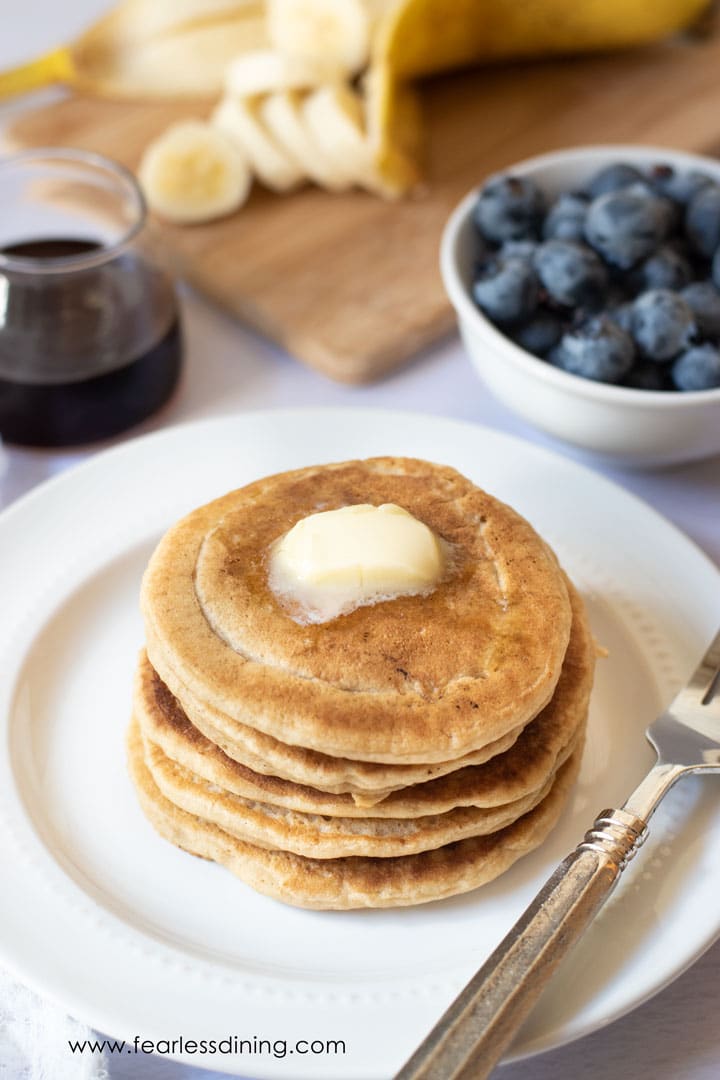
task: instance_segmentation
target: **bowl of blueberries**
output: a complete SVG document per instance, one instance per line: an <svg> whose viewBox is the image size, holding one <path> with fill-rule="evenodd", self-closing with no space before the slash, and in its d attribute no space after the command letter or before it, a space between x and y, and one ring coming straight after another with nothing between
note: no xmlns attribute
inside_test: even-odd
<svg viewBox="0 0 720 1080"><path fill-rule="evenodd" d="M495 396L540 429L609 460L640 466L658 466L720 454L720 161L666 149L626 146L568 148L528 160L490 178L461 202L447 222L441 246L441 269L446 290L457 314L461 336L477 371Z"/></svg>

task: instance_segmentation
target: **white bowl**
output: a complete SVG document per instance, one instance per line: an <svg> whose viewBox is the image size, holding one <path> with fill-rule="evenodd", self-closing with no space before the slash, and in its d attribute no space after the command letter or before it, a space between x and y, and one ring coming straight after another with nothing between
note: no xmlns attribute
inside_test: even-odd
<svg viewBox="0 0 720 1080"><path fill-rule="evenodd" d="M460 333L474 366L494 395L536 427L614 462L643 466L657 466L696 459L720 453L720 389L685 393L648 391L594 382L565 372L523 350L494 326L476 306L471 296L475 240L472 212L479 188L469 193L453 212L445 228L441 245L441 271L446 290L457 314ZM569 149L532 158L502 171L507 173L531 176L550 197L582 187L591 175L607 164L624 160L641 168L664 162L678 169L700 169L720 182L720 161L663 148L620 145Z"/></svg>

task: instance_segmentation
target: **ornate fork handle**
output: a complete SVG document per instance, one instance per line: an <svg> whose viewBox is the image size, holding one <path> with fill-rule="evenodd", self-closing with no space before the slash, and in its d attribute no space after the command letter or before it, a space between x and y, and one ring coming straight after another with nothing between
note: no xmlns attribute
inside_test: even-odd
<svg viewBox="0 0 720 1080"><path fill-rule="evenodd" d="M563 861L504 940L452 1004L394 1080L482 1080L487 1077L565 955L581 937L616 884L625 867L645 839L650 818L664 795L682 776L695 772L720 773L720 636L718 632L686 686L677 694L666 711L645 732L657 752L657 761L620 810L604 810L576 849Z"/></svg>
<svg viewBox="0 0 720 1080"><path fill-rule="evenodd" d="M618 881L622 871L644 841L647 833L647 822L624 810L603 810L576 849L564 859L516 925L441 1018L434 1029L402 1069L395 1080L481 1080L489 1074L559 964L588 927Z"/></svg>

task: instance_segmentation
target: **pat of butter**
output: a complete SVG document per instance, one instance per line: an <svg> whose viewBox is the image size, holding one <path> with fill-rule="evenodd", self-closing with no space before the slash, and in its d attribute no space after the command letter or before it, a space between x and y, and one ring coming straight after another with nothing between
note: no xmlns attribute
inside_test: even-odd
<svg viewBox="0 0 720 1080"><path fill-rule="evenodd" d="M423 523L395 504L374 505L360 504L313 514L301 520L272 546L270 568L270 584L274 591L296 602L306 611L308 621L323 621L367 603L430 590L443 574L443 555L439 538Z"/></svg>

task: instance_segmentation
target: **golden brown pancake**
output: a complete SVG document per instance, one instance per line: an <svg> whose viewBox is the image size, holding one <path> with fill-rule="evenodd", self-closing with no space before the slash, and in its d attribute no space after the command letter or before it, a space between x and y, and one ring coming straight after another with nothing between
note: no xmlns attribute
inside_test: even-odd
<svg viewBox="0 0 720 1080"><path fill-rule="evenodd" d="M196 510L168 532L156 549L144 578L142 599L151 663L174 672L191 697L283 742L350 759L405 764L449 761L487 745L529 721L548 703L558 680L570 633L571 611L563 576L551 552L523 518L450 468L411 459L387 457L300 469L261 480ZM406 596L360 608L321 625L302 625L292 620L269 588L267 558L270 545L307 514L357 503L400 504L444 539L453 550L453 569L429 596Z"/></svg>
<svg viewBox="0 0 720 1080"><path fill-rule="evenodd" d="M360 807L373 806L393 791L443 775L465 765L480 764L509 748L523 730L517 727L501 738L454 761L409 765L396 765L372 762L360 762L335 757L302 747L285 744L274 738L238 722L203 702L193 700L174 674L165 666L156 674L143 650L140 659L138 673L139 680L157 684L144 690L146 696L163 696L158 684L164 684L177 700L189 720L211 742L218 746L230 757L257 773L262 773L336 794L350 793Z"/></svg>
<svg viewBox="0 0 720 1080"><path fill-rule="evenodd" d="M225 830L177 807L162 795L144 762L142 737L136 724L132 724L128 736L129 767L144 812L157 831L170 842L194 854L221 863L257 891L296 906L318 909L380 908L422 903L465 892L492 880L544 840L557 821L579 770L582 749L578 749L561 769L547 796L532 810L507 827L489 835L462 840L423 853L386 858L352 857L333 859L308 858L285 851L262 848L230 835Z"/></svg>
<svg viewBox="0 0 720 1080"><path fill-rule="evenodd" d="M133 709L145 736L160 747L166 756L213 785L242 797L302 812L354 818L373 817L411 818L432 814L441 814L460 806L492 807L507 804L537 792L572 750L576 736L585 722L595 666L595 645L581 598L568 581L573 613L572 631L561 675L551 702L525 729L509 749L480 765L459 768L450 774L398 790L372 806L359 806L353 795L329 793L316 788L254 771L232 759L191 724L180 705L148 664L141 660L136 681Z"/></svg>
<svg viewBox="0 0 720 1080"><path fill-rule="evenodd" d="M218 826L233 836L264 848L284 850L312 858L329 859L350 856L390 857L427 851L468 837L489 834L507 826L537 805L549 793L555 774L550 775L540 789L508 804L487 808L463 807L438 815L428 815L417 818L346 818L299 812L259 801L246 799L222 789L168 758L157 745L143 738L145 763L159 790L173 804L189 813ZM582 732L578 732L575 741L579 743Z"/></svg>

